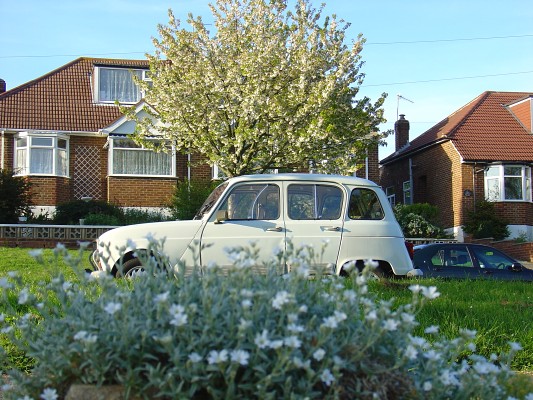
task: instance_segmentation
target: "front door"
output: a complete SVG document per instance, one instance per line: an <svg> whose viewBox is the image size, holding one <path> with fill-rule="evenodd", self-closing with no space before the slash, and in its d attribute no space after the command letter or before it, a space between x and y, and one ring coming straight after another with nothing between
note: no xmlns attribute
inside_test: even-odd
<svg viewBox="0 0 533 400"><path fill-rule="evenodd" d="M205 227L201 237L201 265L205 268L215 264L223 269L242 264L249 257L244 257L244 252L235 251L228 255L228 249L243 248L250 248L255 255L255 262L253 268L264 272L270 262L274 261L275 255L285 250L285 228L280 200L280 186L272 183L242 183L234 187L215 212ZM279 268L284 268L280 265L275 264Z"/></svg>

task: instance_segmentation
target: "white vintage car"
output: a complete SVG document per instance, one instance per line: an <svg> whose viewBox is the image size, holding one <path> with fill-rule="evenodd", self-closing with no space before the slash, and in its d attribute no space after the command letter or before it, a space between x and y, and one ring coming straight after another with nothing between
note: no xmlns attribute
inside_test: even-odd
<svg viewBox="0 0 533 400"><path fill-rule="evenodd" d="M148 248L149 239L164 240L161 252L167 256L167 268L173 268L179 264L188 267L204 268L214 263L221 268L229 267L231 263L225 251L229 247L256 245L259 264L271 260L274 251L284 251L289 241L296 247L302 245L311 246L323 252L315 267L329 269L332 274L344 275L349 268L362 268L365 262L370 259L379 263L373 272L379 276L420 276L421 271L413 269L412 260L404 239L403 233L381 188L371 181L354 177L312 174L273 174L269 175L251 175L232 178L219 185L206 200L193 220L174 221L133 225L116 228L105 233L97 240L97 247L90 258L95 271L104 271L116 276L130 276L142 270L143 266L138 256L139 252ZM291 265L283 265L284 270L290 269Z"/></svg>

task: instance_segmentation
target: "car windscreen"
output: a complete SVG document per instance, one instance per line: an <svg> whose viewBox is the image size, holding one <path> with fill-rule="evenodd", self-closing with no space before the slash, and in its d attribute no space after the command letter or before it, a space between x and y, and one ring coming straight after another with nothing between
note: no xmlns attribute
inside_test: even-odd
<svg viewBox="0 0 533 400"><path fill-rule="evenodd" d="M217 201L225 190L228 185L228 182L223 182L213 190L206 200L204 202L202 206L201 206L193 219L197 220L202 218L206 213L210 211L212 207Z"/></svg>

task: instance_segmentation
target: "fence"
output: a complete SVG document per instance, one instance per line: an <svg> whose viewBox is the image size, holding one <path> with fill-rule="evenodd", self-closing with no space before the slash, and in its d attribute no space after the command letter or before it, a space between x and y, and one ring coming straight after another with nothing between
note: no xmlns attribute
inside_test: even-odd
<svg viewBox="0 0 533 400"><path fill-rule="evenodd" d="M69 248L77 248L80 242L94 242L100 235L109 230L115 228L115 226L68 225L50 225L28 224L0 224L0 246L9 247L46 248L54 248L59 242Z"/></svg>

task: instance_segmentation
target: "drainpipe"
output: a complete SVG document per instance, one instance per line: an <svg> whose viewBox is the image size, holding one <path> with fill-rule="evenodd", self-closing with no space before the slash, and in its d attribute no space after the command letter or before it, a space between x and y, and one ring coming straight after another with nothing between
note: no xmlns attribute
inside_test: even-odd
<svg viewBox="0 0 533 400"><path fill-rule="evenodd" d="M187 178L190 185L191 175L191 168L190 164L191 162L191 158L190 149L187 156L188 160L187 167Z"/></svg>
<svg viewBox="0 0 533 400"><path fill-rule="evenodd" d="M410 199L411 203L409 204L413 204L414 202L414 196L413 177L413 169L412 158L409 158L409 176L410 194Z"/></svg>
<svg viewBox="0 0 533 400"><path fill-rule="evenodd" d="M5 132L3 129L1 132L1 154L0 169L4 169L5 158L4 154L5 148L4 139L5 141Z"/></svg>
<svg viewBox="0 0 533 400"><path fill-rule="evenodd" d="M366 149L365 167L365 178L368 179L369 179L369 160L368 149Z"/></svg>

